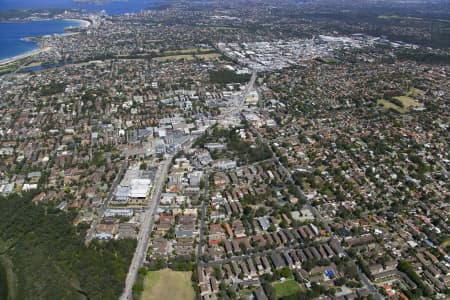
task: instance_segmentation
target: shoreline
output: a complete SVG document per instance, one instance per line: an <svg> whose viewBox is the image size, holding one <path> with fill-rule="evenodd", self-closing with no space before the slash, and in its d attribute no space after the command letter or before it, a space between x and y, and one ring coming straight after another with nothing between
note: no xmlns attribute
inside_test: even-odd
<svg viewBox="0 0 450 300"><path fill-rule="evenodd" d="M71 26L74 27L86 28L92 25L92 22L85 19L74 19L66 18L64 19L60 19L60 20L73 22L77 22L80 24L77 26ZM56 20L58 20L57 18Z"/></svg>
<svg viewBox="0 0 450 300"><path fill-rule="evenodd" d="M31 56L37 55L41 53L49 51L51 48L49 47L41 49L42 48L40 48L28 51L24 53L8 58L7 58L0 60L0 65L5 65L10 64L17 60L19 60L30 57Z"/></svg>
<svg viewBox="0 0 450 300"><path fill-rule="evenodd" d="M49 51L51 48L49 47L42 49L37 45L36 46L37 48L11 57L3 58L5 59L0 59L0 64L1 66L13 63L13 62L26 58L37 55L41 53ZM92 25L90 21L82 19L51 19L47 20L41 20L31 21L34 22L55 20L59 20L73 22L78 22L77 26L67 26L70 27L75 27L86 28ZM67 33L62 32L64 33L55 33L58 35L67 35ZM24 37L20 39L26 39L31 37ZM37 37L32 37L35 38Z"/></svg>

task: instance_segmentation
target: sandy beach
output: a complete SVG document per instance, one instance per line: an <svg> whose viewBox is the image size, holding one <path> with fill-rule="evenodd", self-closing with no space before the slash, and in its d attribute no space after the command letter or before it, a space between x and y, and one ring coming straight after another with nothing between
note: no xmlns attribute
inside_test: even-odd
<svg viewBox="0 0 450 300"><path fill-rule="evenodd" d="M11 63L15 61L39 54L43 52L49 51L52 48L48 47L47 48L41 49L37 49L12 57L6 59L0 60L0 65L3 65Z"/></svg>
<svg viewBox="0 0 450 300"><path fill-rule="evenodd" d="M0 65L4 65L9 64L15 61L39 54L50 50L49 46L48 48L42 49L37 49L29 51L19 55L0 60ZM80 23L75 27L79 27L84 28L91 26L91 22L86 20L78 19L62 19L65 21L76 22ZM63 33L60 35L69 35L72 33Z"/></svg>
<svg viewBox="0 0 450 300"><path fill-rule="evenodd" d="M91 24L91 22L86 20L78 19L64 19L62 20L69 21L75 21L80 23L81 24L77 27L80 27L85 28L90 26Z"/></svg>

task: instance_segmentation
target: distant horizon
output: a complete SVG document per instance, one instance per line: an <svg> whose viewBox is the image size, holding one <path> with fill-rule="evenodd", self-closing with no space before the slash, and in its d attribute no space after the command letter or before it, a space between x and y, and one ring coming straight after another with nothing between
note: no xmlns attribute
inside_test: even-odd
<svg viewBox="0 0 450 300"><path fill-rule="evenodd" d="M52 9L56 8L65 9L80 9L85 10L90 13L97 12L105 10L107 14L116 15L138 12L152 5L158 5L162 0L134 0L108 1L104 4L77 3L70 0L44 0L40 1L26 0L3 0L0 4L0 11L4 11L18 9ZM51 28L47 28L30 26L30 22L22 23L4 23L0 22L1 29L0 40L0 60L7 60L39 49L36 42L31 42L23 41L22 38L31 36L34 37L42 35L64 33L64 27L76 25L71 23L58 23L64 26L55 25L53 22Z"/></svg>
<svg viewBox="0 0 450 300"><path fill-rule="evenodd" d="M94 12L104 10L109 14L115 15L120 14L136 12L163 1L159 0L143 0L109 1L104 4L100 4L78 3L71 0L44 0L40 1L26 0L21 0L17 1L11 0L3 0L0 4L0 11L20 9L52 9L56 8L65 9L82 9L90 12Z"/></svg>

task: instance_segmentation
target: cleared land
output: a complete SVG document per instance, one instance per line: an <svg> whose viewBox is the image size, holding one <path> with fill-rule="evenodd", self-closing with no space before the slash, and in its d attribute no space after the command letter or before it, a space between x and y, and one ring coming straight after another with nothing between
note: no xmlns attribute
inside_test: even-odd
<svg viewBox="0 0 450 300"><path fill-rule="evenodd" d="M216 59L221 57L221 54L215 53L209 53L207 54L200 54L194 55L197 57L203 59Z"/></svg>
<svg viewBox="0 0 450 300"><path fill-rule="evenodd" d="M273 287L275 288L276 294L277 299L288 296L292 295L300 291L301 289L300 285L293 279L289 279L283 282L277 282L273 283Z"/></svg>
<svg viewBox="0 0 450 300"><path fill-rule="evenodd" d="M193 54L209 52L213 51L213 49L205 48L199 48L197 49L188 49L172 50L164 51L163 54L166 55L174 55L189 54Z"/></svg>
<svg viewBox="0 0 450 300"><path fill-rule="evenodd" d="M409 20L422 20L422 18L416 17L405 16L391 15L379 15L378 18L381 19L392 19Z"/></svg>
<svg viewBox="0 0 450 300"><path fill-rule="evenodd" d="M387 100L383 99L379 99L378 101L377 99L377 104L382 106L386 109L392 109L402 114L406 113L407 111L406 109L399 106Z"/></svg>
<svg viewBox="0 0 450 300"><path fill-rule="evenodd" d="M183 59L188 60L192 60L196 58L209 60L212 59L216 59L222 56L220 55L222 54L214 53L206 53L202 54L184 54L172 55L157 57L153 58L153 60L166 62L167 61L174 61Z"/></svg>
<svg viewBox="0 0 450 300"><path fill-rule="evenodd" d="M179 60L183 59L190 60L194 59L194 56L192 55L186 54L184 55L174 55L158 57L153 58L153 60L158 61L164 61Z"/></svg>
<svg viewBox="0 0 450 300"><path fill-rule="evenodd" d="M328 57L324 57L326 58L320 58L320 62L321 60L322 62L331 64L333 63L337 63L338 61L337 59Z"/></svg>
<svg viewBox="0 0 450 300"><path fill-rule="evenodd" d="M41 66L42 64L42 62L41 62L36 61L32 62L26 65L25 67L32 67Z"/></svg>
<svg viewBox="0 0 450 300"><path fill-rule="evenodd" d="M445 247L450 247L450 238L448 238L442 243L442 247L447 248Z"/></svg>
<svg viewBox="0 0 450 300"><path fill-rule="evenodd" d="M16 71L19 66L18 62L17 61L13 61L8 63L0 64L0 74Z"/></svg>
<svg viewBox="0 0 450 300"><path fill-rule="evenodd" d="M195 300L195 293L191 283L191 272L179 272L168 269L163 270L148 272L144 280L144 290L141 299L146 300L176 299L189 300Z"/></svg>
<svg viewBox="0 0 450 300"><path fill-rule="evenodd" d="M400 101L406 108L415 107L421 106L421 104L415 100L407 96L399 96L394 98Z"/></svg>
<svg viewBox="0 0 450 300"><path fill-rule="evenodd" d="M210 26L209 28L213 29L228 30L235 30L236 28L237 27L233 27L219 26Z"/></svg>
<svg viewBox="0 0 450 300"><path fill-rule="evenodd" d="M390 101L383 99L381 99L377 100L377 104L382 106L387 109L393 109L398 112L402 114L409 112L412 108L424 107L423 106L423 104L417 101L410 97L415 97L423 93L424 92L420 90L415 88L411 88L405 95L401 96L394 97L394 99L398 101L402 105L398 105Z"/></svg>
<svg viewBox="0 0 450 300"><path fill-rule="evenodd" d="M416 88L411 88L406 94L406 96L410 97L414 97L424 94L424 91L421 90Z"/></svg>

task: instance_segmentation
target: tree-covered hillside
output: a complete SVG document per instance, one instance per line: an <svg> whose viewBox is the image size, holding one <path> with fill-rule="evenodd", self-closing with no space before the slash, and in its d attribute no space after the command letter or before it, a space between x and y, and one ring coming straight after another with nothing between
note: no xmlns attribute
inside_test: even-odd
<svg viewBox="0 0 450 300"><path fill-rule="evenodd" d="M74 215L40 205L36 205L31 202L32 195L18 196L14 195L7 198L0 198L0 258L6 259L12 262L12 270L14 274L15 299L114 299L119 297L123 288L127 271L133 254L136 242L132 240L125 240L105 242L92 242L88 248L84 244L84 231L72 225Z"/></svg>

